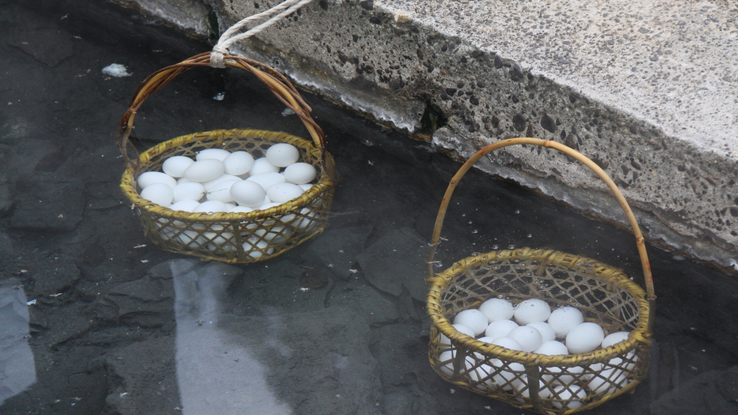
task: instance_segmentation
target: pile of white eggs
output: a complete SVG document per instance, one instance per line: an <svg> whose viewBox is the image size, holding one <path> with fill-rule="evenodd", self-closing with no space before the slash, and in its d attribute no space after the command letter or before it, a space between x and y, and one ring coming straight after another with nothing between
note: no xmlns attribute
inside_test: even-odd
<svg viewBox="0 0 738 415"><path fill-rule="evenodd" d="M264 156L256 159L247 151L232 152L217 148L206 149L197 153L194 160L185 156L175 156L167 158L162 165L163 172L150 171L139 175L137 182L141 197L152 202L176 211L216 213L221 212L237 212L246 213L280 205L298 197L310 188L317 175L317 171L313 165L299 161L299 150L289 143L278 143L269 147ZM300 216L292 214L281 219L286 225L274 227L270 235L253 235L244 244L244 250L249 251L253 248L263 249L270 243L284 242L277 238L291 234L294 229L303 229L311 225L312 221L305 218L314 216L308 208L302 208ZM196 240L197 232L185 231L176 236L183 244L191 246L203 246L208 241ZM222 242L232 235L214 234L213 242ZM261 256L261 252L251 252L251 256Z"/></svg>
<svg viewBox="0 0 738 415"><path fill-rule="evenodd" d="M486 301L477 309L468 309L460 312L454 317L453 326L457 331L483 342L513 350L548 355L567 355L591 352L598 348L607 348L628 338L629 333L624 331L612 333L606 336L602 327L593 322L585 322L581 311L571 306L563 306L552 311L548 303L539 299L524 300L516 306L504 299L494 298ZM559 409L563 407L571 409L579 407L590 393L608 395L628 384L627 374L623 370L629 371L634 367L637 356L630 352L624 365L620 357L610 360L609 365L597 364L590 365L586 374L574 377L585 372L585 368L580 366L563 369L556 367L541 367L542 380L539 386L539 397L545 399L554 396L553 390L559 398L552 403ZM475 367L474 358L466 356L466 369L469 376L475 383L487 378L479 388L495 388L499 385L508 390L514 390L524 397L529 397L524 365L517 363L504 363L497 358L490 361L493 367L483 364ZM447 336L441 335L439 342L445 349L438 358L443 364L439 369L451 377L454 371L453 360L456 352Z"/></svg>

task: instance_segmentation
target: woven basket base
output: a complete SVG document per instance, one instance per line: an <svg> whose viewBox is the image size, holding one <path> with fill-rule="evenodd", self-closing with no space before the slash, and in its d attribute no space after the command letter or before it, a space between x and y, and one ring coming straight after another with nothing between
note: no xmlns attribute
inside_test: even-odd
<svg viewBox="0 0 738 415"><path fill-rule="evenodd" d="M645 330L644 315L649 315L644 291L619 270L595 260L550 250L525 249L497 251L464 259L438 275L429 295L428 308L434 318L429 349L429 359L434 370L447 381L470 391L504 401L514 406L548 414L570 413L594 407L633 388L645 378L651 358L647 345L632 339ZM575 306L584 313L585 321L597 322L609 333L620 331L632 332L631 339L613 347L585 354L565 356L547 356L508 350L477 341L456 331L449 322L459 311L477 307L488 298L504 298L514 303L531 298L540 298L555 307L567 305Z"/></svg>
<svg viewBox="0 0 738 415"><path fill-rule="evenodd" d="M268 131L236 129L195 133L179 137L160 144L141 154L141 164L139 174L148 171L161 171L162 162L171 156L186 156L192 158L201 150L209 148L219 148L231 151L247 151L255 158L263 157L270 145L278 143L288 143L297 147L300 153L300 161L312 164L319 170L319 181L300 197L266 210L246 213L232 213L200 214L175 211L156 205L140 197L135 186L135 172L129 167L122 177L121 187L134 206L147 237L156 245L166 251L230 263L248 263L266 260L281 254L320 234L326 227L336 181L328 177L321 164L321 155L311 142L288 134Z"/></svg>

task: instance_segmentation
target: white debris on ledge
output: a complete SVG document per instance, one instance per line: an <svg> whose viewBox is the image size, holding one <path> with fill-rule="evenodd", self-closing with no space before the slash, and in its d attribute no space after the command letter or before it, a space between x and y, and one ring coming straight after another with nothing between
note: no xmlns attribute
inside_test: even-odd
<svg viewBox="0 0 738 415"><path fill-rule="evenodd" d="M128 72L126 67L121 64L114 63L107 66L102 69L102 73L109 76L114 77L125 77L133 75Z"/></svg>

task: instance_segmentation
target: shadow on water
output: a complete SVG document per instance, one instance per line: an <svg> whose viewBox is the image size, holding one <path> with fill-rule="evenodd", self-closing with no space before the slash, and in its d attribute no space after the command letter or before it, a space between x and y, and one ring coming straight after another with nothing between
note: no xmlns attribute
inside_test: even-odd
<svg viewBox="0 0 738 415"><path fill-rule="evenodd" d="M113 133L138 82L155 70L208 49L206 44L187 38L134 12L102 2L21 0L0 0L0 51L4 59L0 120L0 268L3 285L0 307L3 328L0 385L2 414L272 413L357 414L519 414L521 410L451 387L430 370L427 353L429 323L424 307L424 256L443 191L459 165L426 144L382 128L307 94L343 178L336 192L330 226L323 235L269 262L244 266L202 263L157 250L144 237L118 185L123 168L113 142ZM590 412L594 414L639 414L736 413L738 287L734 276L649 246L658 297L653 362L649 377L633 394L620 397ZM445 266L474 252L520 247L549 248L588 256L622 268L638 282L642 280L632 233L591 219L514 184L471 171L458 187L447 217L439 259ZM281 104L259 83L238 72L203 69L185 73L145 103L136 120L142 147L182 134L219 128L262 128L304 135L298 117L283 114ZM111 63L125 64L132 76L121 78L104 77L100 70Z"/></svg>

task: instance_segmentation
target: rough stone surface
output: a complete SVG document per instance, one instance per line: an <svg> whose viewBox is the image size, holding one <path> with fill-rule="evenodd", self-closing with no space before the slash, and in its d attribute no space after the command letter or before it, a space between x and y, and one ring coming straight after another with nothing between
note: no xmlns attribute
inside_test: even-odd
<svg viewBox="0 0 738 415"><path fill-rule="evenodd" d="M389 124L433 139L434 144L465 158L487 143L514 136L531 136L563 142L590 157L611 175L642 219L648 238L729 267L738 267L738 196L734 191L738 178L738 121L738 75L735 48L730 47L738 33L735 4L728 2L683 5L677 2L611 2L601 7L579 0L552 2L545 6L519 2L501 8L490 2L384 0L372 2L322 0L313 3L232 50L266 61L293 77L299 83ZM482 170L507 177L604 218L625 224L624 216L591 173L562 156L532 148L512 148L478 164ZM240 19L277 4L276 0L259 2L206 0L217 16L221 32Z"/></svg>
<svg viewBox="0 0 738 415"><path fill-rule="evenodd" d="M427 294L427 288L424 281L425 259L427 252L427 243L415 232L409 228L405 227L391 230L385 235L361 253L357 258L367 280L378 289L394 296L399 296L405 288L413 298L421 302L426 300ZM397 275L410 276L416 276L416 278L406 278L402 280L398 279Z"/></svg>
<svg viewBox="0 0 738 415"><path fill-rule="evenodd" d="M196 35L205 37L209 35L210 31L208 21L210 10L208 5L198 0L148 0L143 2L135 0L110 0L126 6L138 6L142 11L159 19L167 21L181 29Z"/></svg>
<svg viewBox="0 0 738 415"><path fill-rule="evenodd" d="M144 327L160 327L171 320L171 310L174 293L170 282L160 280L146 276L140 280L123 283L110 290L107 299L109 303L115 304L118 318L128 324L133 324Z"/></svg>
<svg viewBox="0 0 738 415"><path fill-rule="evenodd" d="M40 231L61 232L73 230L82 219L82 214L84 210L84 185L79 182L56 183L52 182L21 182L16 185L17 197L11 223L12 228L27 229Z"/></svg>
<svg viewBox="0 0 738 415"><path fill-rule="evenodd" d="M384 297L372 287L362 283L354 282L343 287L337 292L332 292L330 297L327 301L331 307L346 307L358 309L368 325L373 328L382 326L393 323L399 320L399 316L396 304Z"/></svg>
<svg viewBox="0 0 738 415"><path fill-rule="evenodd" d="M74 50L71 38L59 43L57 35L59 27L50 27L37 32L39 36L34 36L33 40L29 42L28 39L22 37L20 33L7 40L9 44L20 49L37 61L53 68L74 55Z"/></svg>
<svg viewBox="0 0 738 415"><path fill-rule="evenodd" d="M33 274L34 286L34 291L39 294L46 295L55 295L70 288L81 276L80 270L75 263L74 258L61 254L52 254L35 264L37 268Z"/></svg>
<svg viewBox="0 0 738 415"><path fill-rule="evenodd" d="M650 404L651 415L683 415L700 413L731 414L738 413L738 367L734 366L726 370L715 370L704 373L675 389L665 394ZM694 397L700 397L695 401Z"/></svg>
<svg viewBox="0 0 738 415"><path fill-rule="evenodd" d="M0 232L0 254L4 257L12 255L13 251L13 246L11 238L4 232Z"/></svg>
<svg viewBox="0 0 738 415"><path fill-rule="evenodd" d="M377 415L382 413L378 405L380 388L378 366L369 348L369 328L360 314L348 308L334 307L328 309L307 313L273 314L258 318L238 318L222 320L222 337L226 345L253 344L243 352L247 355L250 348L253 357L251 363L245 359L236 363L255 364L261 368L252 372L255 378L261 373L272 388L279 385L279 390L286 391L275 397L284 402L296 413L345 414Z"/></svg>
<svg viewBox="0 0 738 415"><path fill-rule="evenodd" d="M344 280L348 278L351 274L357 272L354 268L357 256L364 248L364 244L368 236L372 230L372 226L360 226L344 227L336 229L329 229L321 236L321 240L327 240L326 243L315 243L311 244L307 251L307 256L314 258L323 266L328 266L328 272L337 278ZM340 249L336 250L330 242L334 238L339 238L344 241Z"/></svg>
<svg viewBox="0 0 738 415"><path fill-rule="evenodd" d="M445 187L459 165L427 144L408 140L406 134L385 129L310 94L304 95L327 134L342 180L333 200L330 231L265 263L231 266L189 260L174 274L172 260L183 256L162 251L145 238L129 202L116 206L123 166L113 142L114 129L140 79L163 66L207 48L205 43L187 38L134 12L101 1L61 0L0 0L0 33L33 39L35 31L59 25L59 39L74 39L75 55L53 68L39 62L19 48L0 42L7 82L0 87L4 111L0 112L0 163L15 202L18 183L71 180L84 182L85 209L74 231L57 233L11 228L11 217L2 216L0 231L10 237L13 251L0 249L0 271L5 281L25 291L29 320L28 344L33 352L36 383L2 403L2 415L152 413L232 413L185 406L239 401L243 383L255 386L250 397L274 399L277 415L325 412L302 399L313 391L330 403L325 409L336 413L431 414L478 414L519 415L521 410L456 387L435 374L428 363L428 320L426 309L404 289L397 298L369 284L360 265L345 279L323 263L357 241L360 227L373 227L362 248L374 249L390 231L405 226L420 234L425 244ZM738 280L735 276L649 245L658 298L654 326L660 354L645 384L593 411L599 414L647 413L650 402L702 373L727 368L738 362L738 325L728 324L738 313ZM621 268L641 284L631 235L609 224L586 218L567 207L508 182L470 171L454 195L437 258L446 266L473 253L514 246L544 247L591 257ZM175 135L234 126L271 129L275 126L300 136L305 131L296 115L282 116L283 107L257 80L205 69L190 71L165 88L139 113L137 131L142 149ZM65 289L36 292L39 271L73 270L75 264L82 275L65 284L66 272L53 275ZM99 69L113 62L124 63L134 75L123 78L106 78ZM336 379L350 385L360 377L364 382L339 398L330 394ZM188 370L191 389L173 388L180 370ZM419 283L422 271L392 275L403 282ZM303 291L307 267L312 267L309 290ZM367 365L343 366L355 357ZM228 91L221 102L211 98L221 91ZM355 379L343 377L354 368ZM695 402L701 397L684 394Z"/></svg>
<svg viewBox="0 0 738 415"><path fill-rule="evenodd" d="M153 337L142 341L133 343L114 351L107 356L105 360L109 376L119 381L112 385L105 401L105 414L132 415L143 413L175 413L180 406L174 355L168 352L163 359L160 350L168 350L173 348L173 339L169 337Z"/></svg>

